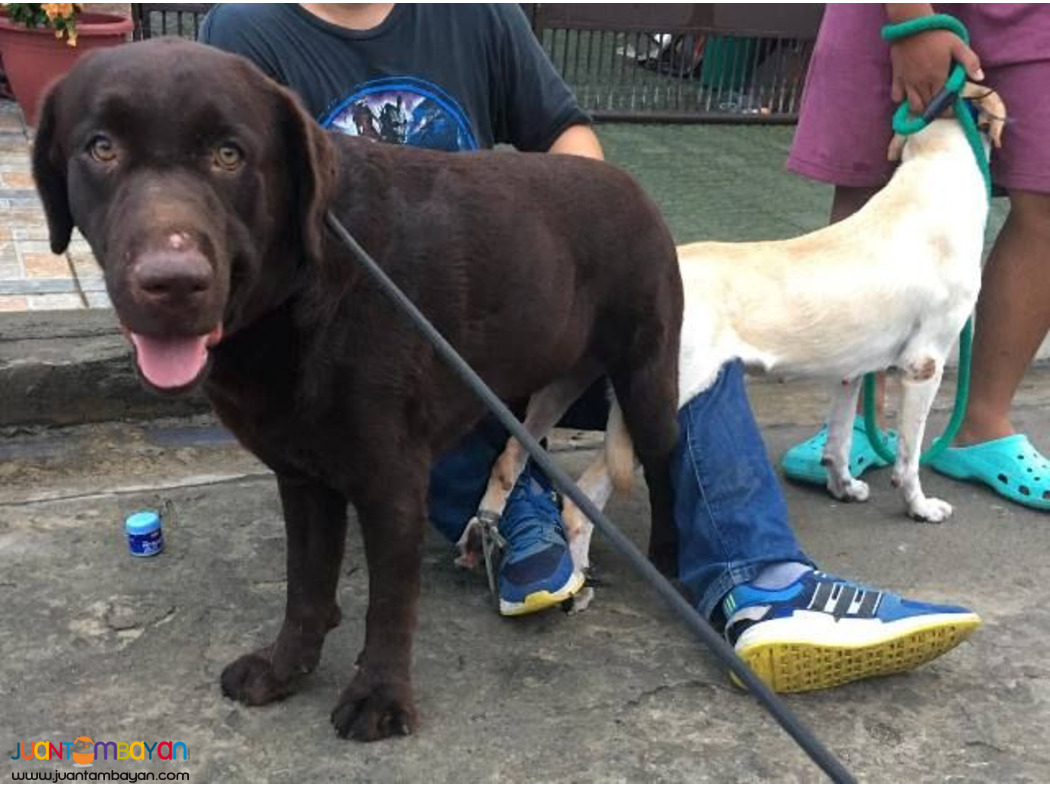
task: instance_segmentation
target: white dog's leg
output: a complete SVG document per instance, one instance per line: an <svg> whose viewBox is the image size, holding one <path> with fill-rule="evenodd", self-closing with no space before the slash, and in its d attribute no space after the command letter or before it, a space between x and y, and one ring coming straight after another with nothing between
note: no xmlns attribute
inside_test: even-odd
<svg viewBox="0 0 1050 788"><path fill-rule="evenodd" d="M909 515L915 519L933 522L942 522L952 514L952 506L945 501L926 497L922 491L919 476L919 464L926 421L943 374L943 360L930 355L924 355L903 365L902 371L903 397L898 428L899 435L897 457L893 473L893 483L901 490Z"/></svg>
<svg viewBox="0 0 1050 788"><path fill-rule="evenodd" d="M867 484L852 477L849 467L853 430L853 422L863 378L858 377L851 380L844 380L835 390L828 419L828 438L824 451L822 461L827 473L827 487L832 496L841 501L854 502L863 502L869 498L869 488Z"/></svg>
<svg viewBox="0 0 1050 788"><path fill-rule="evenodd" d="M586 573L590 566L589 552L594 525L571 499L565 497L563 505L563 520L565 524L571 554L576 571ZM600 510L604 509L614 489L614 484L606 466L605 452L601 451L594 462L577 482L578 487ZM588 607L594 596L594 590L589 586L574 598L570 613L581 613Z"/></svg>
<svg viewBox="0 0 1050 788"><path fill-rule="evenodd" d="M498 519L502 514L511 491L528 461L528 453L518 440L511 436L504 451L494 464L487 487L476 516L469 521L457 545L458 555L454 562L460 567L473 568L478 564L480 541L476 531L481 525L481 514ZM597 379L600 371L594 364L585 364L571 374L551 384L530 398L524 424L530 434L538 438L545 437L582 393Z"/></svg>
<svg viewBox="0 0 1050 788"><path fill-rule="evenodd" d="M577 570L584 572L590 567L589 550L594 526L581 510L571 499L565 498L563 506L563 519L574 565ZM595 461L578 480L577 485L600 511L604 508L612 494L614 486L606 465L604 451L599 453Z"/></svg>

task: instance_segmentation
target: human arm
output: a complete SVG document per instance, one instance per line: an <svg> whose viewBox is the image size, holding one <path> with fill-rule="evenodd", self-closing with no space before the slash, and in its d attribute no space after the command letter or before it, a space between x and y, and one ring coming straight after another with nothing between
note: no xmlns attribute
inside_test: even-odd
<svg viewBox="0 0 1050 788"><path fill-rule="evenodd" d="M597 136L590 125L577 124L564 129L547 150L551 153L570 154L602 160L604 156L603 149Z"/></svg>
<svg viewBox="0 0 1050 788"><path fill-rule="evenodd" d="M953 62L958 61L964 66L970 79L980 81L984 77L977 54L955 34L945 30L929 30L901 39L891 44L892 82L892 97L895 103L907 100L912 111L918 115L944 86ZM895 24L930 15L935 12L929 3L889 3L885 5L888 23Z"/></svg>
<svg viewBox="0 0 1050 788"><path fill-rule="evenodd" d="M579 106L571 90L558 73L532 31L524 14L516 4L491 4L498 56L492 75L494 93L495 135L498 142L507 142L524 151L543 151L602 158L602 148L590 125L590 118Z"/></svg>

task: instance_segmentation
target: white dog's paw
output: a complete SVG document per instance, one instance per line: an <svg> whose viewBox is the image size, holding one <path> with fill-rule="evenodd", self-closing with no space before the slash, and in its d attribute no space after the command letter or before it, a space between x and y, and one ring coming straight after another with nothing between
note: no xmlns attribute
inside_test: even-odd
<svg viewBox="0 0 1050 788"><path fill-rule="evenodd" d="M580 591L563 604L566 613L573 615L581 613L587 609L594 597L594 588L588 585L583 587Z"/></svg>
<svg viewBox="0 0 1050 788"><path fill-rule="evenodd" d="M914 519L926 522L939 523L944 521L950 517L953 511L952 505L940 499L923 497L909 503L909 515Z"/></svg>
<svg viewBox="0 0 1050 788"><path fill-rule="evenodd" d="M870 493L869 487L865 482L849 477L844 480L834 480L829 477L828 485L828 489L832 496L841 501L846 502L864 502L868 500Z"/></svg>
<svg viewBox="0 0 1050 788"><path fill-rule="evenodd" d="M476 516L469 521L456 545L456 556L454 560L455 566L472 571L482 565L484 558L482 548L482 538L481 534L483 526L481 520Z"/></svg>

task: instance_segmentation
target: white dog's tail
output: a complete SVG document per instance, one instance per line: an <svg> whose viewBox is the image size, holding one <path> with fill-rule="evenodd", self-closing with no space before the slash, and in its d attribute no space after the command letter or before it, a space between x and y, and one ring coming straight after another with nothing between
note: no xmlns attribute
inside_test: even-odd
<svg viewBox="0 0 1050 788"><path fill-rule="evenodd" d="M605 463L614 487L618 492L628 492L631 486L634 473L634 456L633 445L623 417L622 411L614 394L610 393L610 408L604 444Z"/></svg>

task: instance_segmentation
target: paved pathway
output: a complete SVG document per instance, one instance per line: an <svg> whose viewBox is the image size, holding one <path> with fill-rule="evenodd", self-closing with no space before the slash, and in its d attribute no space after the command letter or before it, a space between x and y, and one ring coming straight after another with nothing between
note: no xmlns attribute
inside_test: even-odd
<svg viewBox="0 0 1050 788"><path fill-rule="evenodd" d="M11 102L0 102L0 311L13 312L109 307L100 271L85 240L77 234L64 255L52 255L49 245L46 222L32 179L30 157L31 132L27 129L17 105Z"/></svg>

